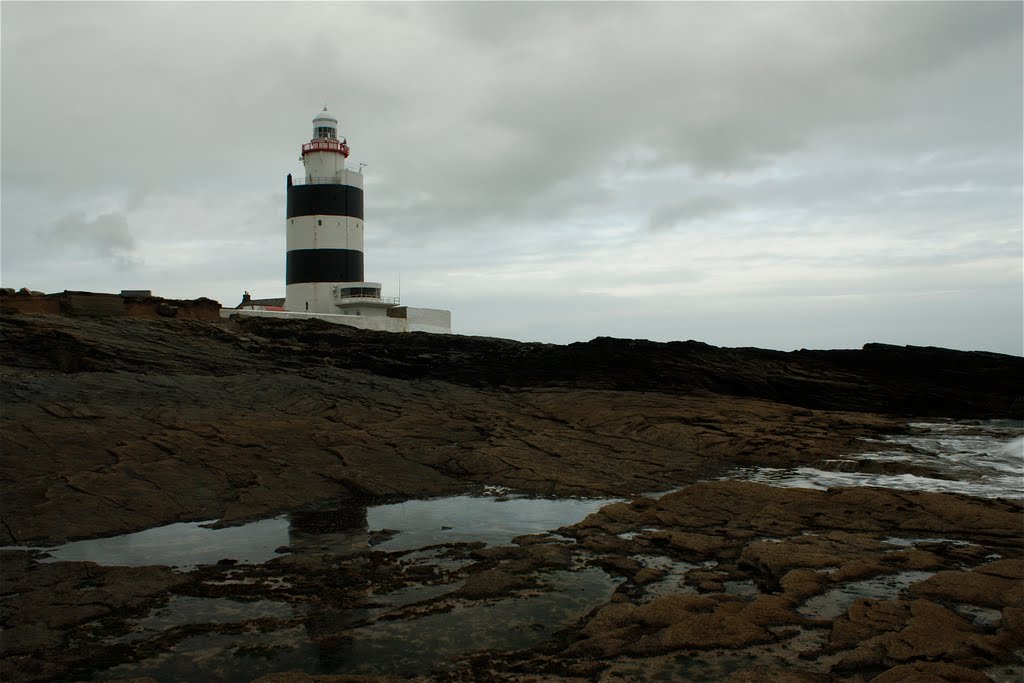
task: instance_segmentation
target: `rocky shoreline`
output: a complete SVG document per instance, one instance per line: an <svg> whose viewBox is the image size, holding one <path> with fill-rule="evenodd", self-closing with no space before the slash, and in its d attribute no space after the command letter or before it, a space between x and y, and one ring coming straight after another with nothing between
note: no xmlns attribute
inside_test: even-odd
<svg viewBox="0 0 1024 683"><path fill-rule="evenodd" d="M186 574L163 567L107 567L85 562L47 562L27 551L2 550L3 680L191 680L206 665L205 680L526 680L933 681L1012 680L1024 670L1024 551L1021 501L865 488L822 492L716 480L736 468L813 466L865 450L865 439L904 432L912 419L1022 419L1024 359L996 354L870 345L861 350L780 352L610 339L560 346L468 337L364 332L327 324L250 319L218 321L0 314L0 371L4 384L1 522L7 546L43 545L130 532L173 522L212 519L231 524L290 512L294 521L326 509L344 517L377 501L450 495L488 484L544 496L596 496L626 499L554 534L524 536L508 547L450 542L426 554L367 549L344 554L293 546L268 563L207 565ZM414 642L433 623L457 642L424 643L436 657L374 668L362 642ZM152 625L162 610L186 615L199 605L247 606L236 619ZM478 615L520 625L492 645L479 630L457 634ZM511 616L510 605L547 605L556 596L562 618ZM192 674L165 661L196 650ZM366 534L357 517L340 523L347 533ZM578 582L588 597L567 601ZM644 493L677 489L655 500Z"/></svg>

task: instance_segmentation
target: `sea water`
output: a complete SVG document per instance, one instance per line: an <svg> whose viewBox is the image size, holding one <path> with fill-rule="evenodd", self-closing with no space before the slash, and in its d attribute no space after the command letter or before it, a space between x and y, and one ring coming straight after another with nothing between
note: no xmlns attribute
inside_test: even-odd
<svg viewBox="0 0 1024 683"><path fill-rule="evenodd" d="M776 486L821 489L838 487L871 486L897 489L955 493L992 498L1024 499L1024 422L1001 420L969 423L948 422L910 423L911 433L870 441L871 447L866 451L829 462L829 469L812 467L788 468L740 468L723 478L756 481ZM857 471L860 461L892 463L894 470L901 467L934 474L888 474Z"/></svg>

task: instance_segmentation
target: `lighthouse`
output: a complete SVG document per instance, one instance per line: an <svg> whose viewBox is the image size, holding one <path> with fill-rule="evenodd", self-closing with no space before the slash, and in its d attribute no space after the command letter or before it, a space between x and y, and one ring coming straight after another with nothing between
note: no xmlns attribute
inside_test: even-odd
<svg viewBox="0 0 1024 683"><path fill-rule="evenodd" d="M300 147L304 173L298 180L288 173L286 181L286 231L285 298L253 299L246 290L240 304L232 309L221 309L222 317L260 317L295 320L316 319L363 329L387 332L408 332L451 333L451 312L446 309L403 307L397 298L382 297L380 283L364 281L364 203L362 165L353 168L348 162L350 150L347 139L338 135L338 119L325 108L313 118L313 136Z"/></svg>
<svg viewBox="0 0 1024 683"><path fill-rule="evenodd" d="M398 304L397 300L380 298L381 284L364 281L364 219L363 176L360 168L352 168L347 162L350 151L347 140L338 134L338 119L325 108L313 120L313 136L301 149L304 177L297 181L289 174L287 180L286 294L284 307L286 311L332 314L384 316L387 309Z"/></svg>

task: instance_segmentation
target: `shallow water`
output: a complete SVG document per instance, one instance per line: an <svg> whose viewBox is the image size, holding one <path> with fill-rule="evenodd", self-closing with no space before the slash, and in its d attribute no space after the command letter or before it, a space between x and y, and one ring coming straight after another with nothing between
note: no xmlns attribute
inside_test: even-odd
<svg viewBox="0 0 1024 683"><path fill-rule="evenodd" d="M370 508L366 517L371 529L398 529L401 533L374 547L383 551L409 550L440 543L481 541L490 545L508 544L515 536L545 532L577 522L606 505L619 499L550 499L504 496L499 498L464 495L430 500L416 500Z"/></svg>
<svg viewBox="0 0 1024 683"><path fill-rule="evenodd" d="M454 657L471 652L491 649L512 650L530 647L544 641L556 631L574 622L595 607L606 602L621 579L613 579L602 570L591 568L577 572L557 571L540 575L548 590L526 597L505 599L492 603L456 606L450 611L409 619L380 621L350 631L330 649L328 670L338 673L384 673L407 674L442 668Z"/></svg>
<svg viewBox="0 0 1024 683"><path fill-rule="evenodd" d="M319 652L315 644L309 642L305 627L298 626L269 632L247 632L228 636L216 633L185 637L173 649L142 661L122 664L96 675L96 680L112 680L150 676L159 681L196 681L230 683L252 681L270 671L308 670L310 662L317 663Z"/></svg>
<svg viewBox="0 0 1024 683"><path fill-rule="evenodd" d="M270 632L212 633L184 638L174 649L139 662L123 664L102 673L100 678L154 677L160 680L198 680L227 683L249 681L267 671L292 669L312 673L410 674L446 668L455 656L488 649L522 649L538 644L560 629L570 625L597 606L608 601L621 579L613 579L599 569L591 568L576 572L556 571L539 575L544 588L527 595L479 604L458 605L451 609L417 617L372 621L385 610L347 610L310 619L302 628L289 627ZM247 610L262 617L291 617L293 606L263 600L248 607L234 601L176 598L176 603L155 611L139 623L148 629L161 629L185 623L227 623L237 619ZM394 607L409 603L412 593L406 588L373 600ZM417 599L454 587L423 587ZM191 622L173 613L175 605L184 608Z"/></svg>
<svg viewBox="0 0 1024 683"><path fill-rule="evenodd" d="M953 610L979 626L988 627L992 627L998 624L1002 618L1002 611L997 609L966 604L953 605Z"/></svg>
<svg viewBox="0 0 1024 683"><path fill-rule="evenodd" d="M934 572L914 571L905 571L894 574L889 574L864 580L845 583L824 593L812 597L797 608L797 612L811 618L831 620L845 613L854 602L864 598L893 600L898 598L912 584L926 579L934 575Z"/></svg>
<svg viewBox="0 0 1024 683"><path fill-rule="evenodd" d="M871 486L900 489L966 494L979 497L1024 499L1024 422L999 420L973 423L911 423L912 433L872 441L878 448L831 462L834 470L807 467L783 469L775 468L740 468L725 478L750 480L778 486L823 489L838 487ZM873 461L935 474L891 474L856 471Z"/></svg>
<svg viewBox="0 0 1024 683"><path fill-rule="evenodd" d="M171 524L130 534L71 542L61 546L43 549L51 556L44 561L91 561L103 565L133 566L158 565L190 567L202 564L213 564L221 559L230 558L246 564L262 563L276 556L274 549L289 542L289 524L287 518L281 516L240 526L215 529L203 527L214 521Z"/></svg>
<svg viewBox="0 0 1024 683"><path fill-rule="evenodd" d="M462 542L483 542L491 545L506 544L519 535L539 533L577 522L615 499L545 499L520 496L463 495L369 507L363 515L346 510L346 517L366 520L362 526L328 533L313 533L297 529L286 515L234 527L215 529L205 527L213 521L171 524L131 534L72 542L58 547L42 549L51 556L44 561L92 561L102 565L137 566L158 564L188 569L203 564L213 564L222 559L233 559L243 564L259 564L277 556L276 549L284 545L310 552L344 554L371 549L372 532L388 529L398 532L389 539L372 546L374 550L391 551L411 550L434 544Z"/></svg>
<svg viewBox="0 0 1024 683"><path fill-rule="evenodd" d="M713 561L698 564L671 559L667 557L656 555L639 555L635 557L644 567L661 570L665 572L664 576L643 587L643 601L645 602L671 594L696 594L697 590L692 586L686 584L686 573L693 569L714 567L717 563Z"/></svg>
<svg viewBox="0 0 1024 683"><path fill-rule="evenodd" d="M456 603L445 611L390 618L413 603L446 598L464 583L460 579L446 584L413 584L388 593L367 596L365 607L312 614L299 606L265 599L248 603L233 600L174 596L168 604L133 622L134 630L118 641L127 643L187 624L225 624L252 619L286 619L302 616L306 624L298 630L285 621L280 630L197 634L183 638L173 649L136 663L124 664L100 674L104 677L151 676L166 680L247 681L268 670L299 670L311 673L413 673L446 666L456 656L486 649L517 649L536 645L608 600L621 580L593 567L575 571L555 571L539 574L541 587L510 598L467 604ZM282 517L227 529L207 529L198 523L177 524L115 538L76 542L50 551L53 559L89 559L107 564L173 563L184 568L228 557L257 564L271 558L279 546L341 555L370 548L371 540L386 538L371 548L377 551L414 551L403 555L403 562L444 566L468 562L445 558L438 548L419 550L436 544L462 542L507 543L516 536L547 531L576 522L612 500L553 500L501 495L459 496L378 506L364 510L324 511L290 520ZM230 570L218 584L239 581ZM391 536L373 533L387 529L396 532Z"/></svg>
<svg viewBox="0 0 1024 683"><path fill-rule="evenodd" d="M222 624L235 623L258 619L287 619L299 614L299 610L296 606L283 602L267 600L241 601L223 598L206 598L178 595L173 595L165 606L153 610L147 615L129 622L133 631L115 640L115 642L129 642L149 637L172 628L194 624Z"/></svg>

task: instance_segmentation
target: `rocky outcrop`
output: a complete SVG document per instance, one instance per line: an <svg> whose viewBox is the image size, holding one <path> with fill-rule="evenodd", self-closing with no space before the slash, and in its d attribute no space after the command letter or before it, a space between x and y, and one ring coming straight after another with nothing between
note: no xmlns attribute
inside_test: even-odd
<svg viewBox="0 0 1024 683"><path fill-rule="evenodd" d="M715 480L742 466L809 467L868 448L865 439L901 432L910 418L993 418L1020 415L1024 360L995 354L870 345L861 350L780 352L607 339L562 346L448 335L374 333L313 321L191 320L180 303L124 302L123 315L0 315L0 373L6 387L0 422L0 532L6 544L40 544L121 533L177 521L219 519L222 525L290 511L296 535L277 560L251 567L228 561L185 576L163 568L98 567L89 563L45 563L23 551L3 551L3 680L66 680L170 651L183 642L222 634L303 632L329 667L349 656L359 629L522 599L550 591L551 575L590 571L616 578L615 594L556 634L535 622L536 648L463 657L444 675L449 680L612 680L647 678L748 681L975 680L988 667L1005 665L1022 640L1020 503L862 488L814 492ZM365 552L343 557L303 551L301 539L365 528L367 502L456 493L481 483L541 494L630 497L632 502L613 504L556 536L522 537L506 548L449 545L440 564L425 566L410 556L368 550L393 531L367 536ZM198 625L178 624L154 634L139 626L152 609L189 598L276 601L301 606L305 616ZM835 595L883 577L896 583L890 594L846 602ZM373 597L408 588L435 594L445 595L408 604L375 603ZM280 673L264 680L308 680L306 673ZM273 657L256 645L236 657ZM658 499L641 494L680 488Z"/></svg>
<svg viewBox="0 0 1024 683"><path fill-rule="evenodd" d="M174 371L182 367L173 350L176 346L185 358L198 350L209 359L194 370L227 375L242 368L286 371L328 365L342 369L355 369L400 379L430 379L472 387L546 387L723 395L755 398L815 409L871 412L898 415L993 419L1024 416L1021 385L1024 374L1023 358L992 353L868 344L862 350L781 352L756 349L717 348L694 341L665 343L605 338L563 346L454 335L411 334L393 335L315 321L288 321L253 318L209 326L150 328L139 321L79 321L10 316L4 320L4 334L14 345L4 360L11 365L69 371ZM55 334L75 336L81 344L73 370L26 341ZM168 302L184 309L186 302Z"/></svg>
<svg viewBox="0 0 1024 683"><path fill-rule="evenodd" d="M1015 652L1024 642L1024 595L1020 591L1024 568L1024 543L1020 537L1021 504L936 494L867 489L830 492L776 489L737 480L692 485L656 500L644 499L610 505L559 533L575 537L578 548L598 554L592 561L625 577L611 602L588 615L579 627L564 632L558 642L507 659L499 666L480 657L471 659L477 677L496 669L558 672L577 671L600 661L603 680L777 680L809 681L990 680L981 670L1016 664ZM665 594L658 587L670 578L663 569L660 581L643 580L623 558L641 558L650 567L672 567L684 578ZM719 668L724 661L742 670L734 673ZM685 670L675 669L674 661L687 661ZM994 553L1004 556L996 562L986 560ZM713 572L686 564L699 562Z"/></svg>
<svg viewBox="0 0 1024 683"><path fill-rule="evenodd" d="M448 335L374 333L324 323L247 319L236 321L0 315L0 371L7 387L2 418L3 477L13 485L0 503L7 543L23 543L117 533L174 521L215 518L234 520L295 508L328 496L432 495L454 491L474 481L546 494L630 494L663 489L717 476L739 465L784 467L814 463L864 448L863 438L902 429L898 416L913 405L921 415L1008 415L1024 373L1022 358L950 351L872 347L860 352L775 352L605 339L565 347Z"/></svg>
<svg viewBox="0 0 1024 683"><path fill-rule="evenodd" d="M129 317L144 318L165 317L198 320L219 321L221 304L206 298L191 300L169 300L154 296L128 293L115 294L69 291L52 294L30 291L24 288L16 292L12 289L6 288L0 292L0 311L7 313L17 313L25 315L62 315L76 317Z"/></svg>

